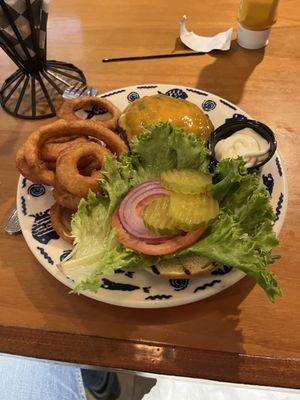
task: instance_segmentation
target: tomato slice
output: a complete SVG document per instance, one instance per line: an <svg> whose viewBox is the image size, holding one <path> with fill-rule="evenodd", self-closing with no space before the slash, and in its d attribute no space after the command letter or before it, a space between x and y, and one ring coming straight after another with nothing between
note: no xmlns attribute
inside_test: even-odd
<svg viewBox="0 0 300 400"><path fill-rule="evenodd" d="M205 230L205 228L201 228L195 231L186 233L185 235L179 235L171 238L163 242L156 244L149 243L140 241L134 238L127 233L124 229L119 219L118 212L118 208L114 213L112 220L112 226L116 232L116 237L118 241L126 247L132 249L138 253L157 256L171 254L175 252L190 246L194 243L201 237Z"/></svg>

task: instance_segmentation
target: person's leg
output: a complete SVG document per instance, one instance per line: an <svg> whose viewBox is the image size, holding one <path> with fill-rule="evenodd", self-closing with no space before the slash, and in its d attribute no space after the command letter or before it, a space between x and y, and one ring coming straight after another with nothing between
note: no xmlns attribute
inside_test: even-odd
<svg viewBox="0 0 300 400"><path fill-rule="evenodd" d="M89 390L97 400L115 400L119 397L121 390L119 382L117 376L114 372L109 372L97 370L83 369L81 370L84 386L89 389Z"/></svg>
<svg viewBox="0 0 300 400"><path fill-rule="evenodd" d="M82 380L81 371L79 367L69 366L62 364L28 359L4 355L0 354L0 396L1 400L86 400L85 392Z"/></svg>

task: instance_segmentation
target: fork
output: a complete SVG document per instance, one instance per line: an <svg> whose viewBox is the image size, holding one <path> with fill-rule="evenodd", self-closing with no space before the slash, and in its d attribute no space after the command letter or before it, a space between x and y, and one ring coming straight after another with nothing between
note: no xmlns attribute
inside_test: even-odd
<svg viewBox="0 0 300 400"><path fill-rule="evenodd" d="M74 86L72 86L64 79L60 76L53 72L47 69L47 73L59 81L67 86L68 88L64 91L62 96L64 100L70 100L83 95L94 97L98 94L98 90L94 88L90 87L86 85L81 82L77 82Z"/></svg>
<svg viewBox="0 0 300 400"><path fill-rule="evenodd" d="M64 100L70 100L83 95L87 96L94 97L98 94L98 90L94 88L87 86L88 85L81 86L81 83L78 83L73 86L71 86L64 91L62 96Z"/></svg>
<svg viewBox="0 0 300 400"><path fill-rule="evenodd" d="M48 71L48 73L64 83L69 86L63 93L63 100L70 100L84 95L93 97L98 94L98 90L94 88L90 87L86 85L83 85L79 82L73 86L69 85L66 81L52 72ZM7 233L11 235L18 234L21 230L20 226L16 207L11 209L7 218L4 224L4 229Z"/></svg>
<svg viewBox="0 0 300 400"><path fill-rule="evenodd" d="M10 212L4 225L4 229L7 233L11 235L19 233L21 230L18 217L17 210L16 208L12 208Z"/></svg>

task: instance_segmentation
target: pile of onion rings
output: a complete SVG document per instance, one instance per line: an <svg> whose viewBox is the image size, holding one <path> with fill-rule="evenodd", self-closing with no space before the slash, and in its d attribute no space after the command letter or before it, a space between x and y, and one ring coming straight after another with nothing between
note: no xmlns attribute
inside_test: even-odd
<svg viewBox="0 0 300 400"><path fill-rule="evenodd" d="M101 189L99 180L105 159L105 155L114 155L118 156L128 151L126 144L117 134L100 123L85 120L71 121L60 120L42 127L33 132L24 144L18 151L16 157L17 168L24 177L35 183L48 185L53 187L53 195L55 202L50 211L53 227L58 234L64 239L71 243L70 230L67 225L65 215L69 217L76 210L81 199L86 198L90 190L98 193Z"/></svg>
<svg viewBox="0 0 300 400"><path fill-rule="evenodd" d="M58 117L64 119L68 121L77 121L81 119L76 115L76 111L86 108L91 108L91 117L87 115L87 119L93 117L93 109L96 113L98 108L102 113L97 117L101 119L92 119L97 123L99 123L112 130L117 130L118 120L120 116L120 111L109 101L99 97L82 96L73 100L68 101L63 103L61 107L57 113Z"/></svg>

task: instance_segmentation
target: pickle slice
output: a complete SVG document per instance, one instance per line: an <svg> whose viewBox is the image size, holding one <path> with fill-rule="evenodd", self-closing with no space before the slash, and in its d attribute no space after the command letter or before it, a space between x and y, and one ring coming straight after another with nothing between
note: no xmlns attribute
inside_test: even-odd
<svg viewBox="0 0 300 400"><path fill-rule="evenodd" d="M172 170L164 171L161 175L161 185L166 189L174 191L178 193L195 195L197 194L201 194L209 190L212 184L212 176L193 170L176 170Z"/></svg>
<svg viewBox="0 0 300 400"><path fill-rule="evenodd" d="M172 221L169 216L169 202L170 204L169 196L165 196L153 201L146 206L144 210L143 217L144 223L147 228L157 234L162 235L174 235L180 232L176 227Z"/></svg>
<svg viewBox="0 0 300 400"><path fill-rule="evenodd" d="M185 231L194 231L202 226L205 227L215 219L219 213L219 209L218 202L208 195L189 195L173 192L170 194L169 216L175 226L179 229Z"/></svg>

